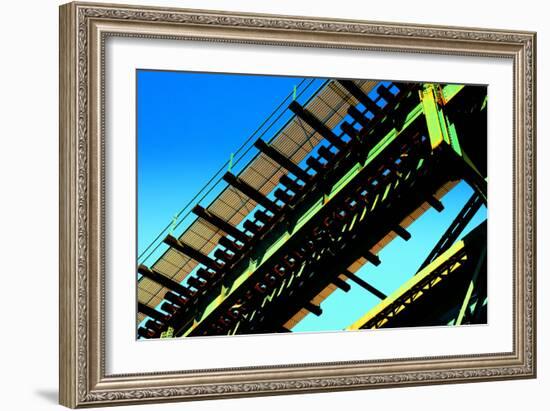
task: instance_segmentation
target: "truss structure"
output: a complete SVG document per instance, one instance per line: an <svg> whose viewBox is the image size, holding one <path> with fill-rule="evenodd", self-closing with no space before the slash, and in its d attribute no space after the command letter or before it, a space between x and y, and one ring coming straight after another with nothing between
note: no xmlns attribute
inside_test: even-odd
<svg viewBox="0 0 550 411"><path fill-rule="evenodd" d="M337 288L348 291L352 284L364 288L381 301L348 329L427 325L477 323L486 321L486 231L483 223L461 240L457 239L477 211L487 201L486 128L486 88L474 86L339 80L331 80L304 106L294 101L287 107L294 115L272 141L256 140L257 155L238 176L228 172L222 177L228 186L209 206L195 206L196 221L178 238L168 234L164 241L170 249L150 267L139 265L138 304L138 323L148 319L137 331L141 338L224 335L288 332L308 314L323 315L321 302ZM442 212L441 198L462 179L474 189L473 195L416 272L394 293L388 296L355 274L366 264L385 264L378 256L380 250L398 236L408 240L411 236L407 227L431 207Z"/></svg>

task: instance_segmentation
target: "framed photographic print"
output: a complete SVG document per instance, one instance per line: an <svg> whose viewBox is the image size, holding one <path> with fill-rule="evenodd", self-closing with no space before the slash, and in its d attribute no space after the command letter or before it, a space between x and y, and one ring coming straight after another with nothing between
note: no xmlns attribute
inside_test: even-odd
<svg viewBox="0 0 550 411"><path fill-rule="evenodd" d="M74 2L60 7L60 403L69 407L462 382L534 377L536 373L535 336L535 33L521 32L96 4Z"/></svg>

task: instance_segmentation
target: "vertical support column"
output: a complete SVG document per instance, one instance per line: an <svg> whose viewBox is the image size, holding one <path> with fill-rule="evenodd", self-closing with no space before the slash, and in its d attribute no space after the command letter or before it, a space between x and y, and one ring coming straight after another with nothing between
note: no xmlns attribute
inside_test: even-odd
<svg viewBox="0 0 550 411"><path fill-rule="evenodd" d="M464 179L482 196L486 204L487 196L486 181L479 171L461 147L455 125L450 121L448 117L444 112L443 108L446 103L445 96L438 85L429 83L424 85L422 90L419 91L422 106L425 117L432 150L436 149L442 143L446 143L459 158L462 161L461 170Z"/></svg>
<svg viewBox="0 0 550 411"><path fill-rule="evenodd" d="M432 149L434 149L444 142L450 145L459 156L462 156L462 153L454 125L448 121L448 119L441 108L440 103L441 99L439 86L432 84L425 84L422 90L419 92L423 110L425 117Z"/></svg>

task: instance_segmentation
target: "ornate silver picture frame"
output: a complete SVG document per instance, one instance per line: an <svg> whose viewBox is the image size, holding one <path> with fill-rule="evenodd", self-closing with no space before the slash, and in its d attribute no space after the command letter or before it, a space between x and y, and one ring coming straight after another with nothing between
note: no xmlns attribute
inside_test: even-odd
<svg viewBox="0 0 550 411"><path fill-rule="evenodd" d="M122 404L283 394L526 378L536 377L536 197L536 109L536 34L530 32L400 24L163 8L84 3L70 3L60 7L60 403L71 408ZM106 60L112 57L106 50L106 43L113 38L120 38L182 42L197 41L220 45L243 44L261 47L329 49L409 55L449 56L456 58L500 59L511 63L512 131L510 196L513 200L511 290L511 350L468 354L420 355L395 358L364 358L342 361L293 361L263 365L246 365L163 371L144 369L130 373L109 373L106 366L108 358L106 302L108 267L106 215L110 205L105 191L109 182L105 167L110 147L106 142L106 97L110 89L105 77Z"/></svg>

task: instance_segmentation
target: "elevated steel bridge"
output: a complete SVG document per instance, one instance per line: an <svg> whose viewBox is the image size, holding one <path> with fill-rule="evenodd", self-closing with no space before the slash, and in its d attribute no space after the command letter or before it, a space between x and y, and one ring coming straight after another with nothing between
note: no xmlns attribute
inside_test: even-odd
<svg viewBox="0 0 550 411"><path fill-rule="evenodd" d="M195 224L178 238L169 235L163 240L170 248L152 267L139 265L138 322L150 317L137 331L141 338L158 338L169 330L173 336L194 336L289 332L307 314L322 315L321 302L337 288L348 291L352 284L362 287L380 299L381 303L352 325L349 329L475 322L483 322L486 314L485 255L481 251L487 242L483 225L461 242L457 239L480 206L486 203L486 88L473 86L332 80L304 106L294 101L287 106L295 116L273 141L256 140L257 157L238 176L228 172L223 176L227 189L208 207L197 205L193 210L197 217ZM474 193L419 269L399 290L388 296L355 274L364 264L383 265L378 255L381 249L397 236L409 240L408 226L430 208L443 211L441 197L463 179L474 189ZM301 131L305 137L301 144L291 149L288 142ZM429 311L435 300L440 305L436 316ZM177 261L178 270L168 270L168 261ZM207 240L198 248L193 236Z"/></svg>

